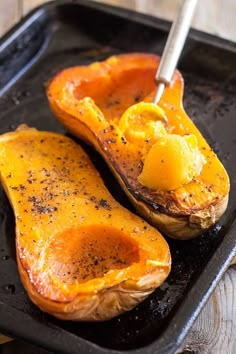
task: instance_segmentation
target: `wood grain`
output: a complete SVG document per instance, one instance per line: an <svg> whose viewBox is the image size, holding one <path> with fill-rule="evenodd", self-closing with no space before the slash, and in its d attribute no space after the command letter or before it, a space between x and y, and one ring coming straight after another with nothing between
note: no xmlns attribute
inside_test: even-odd
<svg viewBox="0 0 236 354"><path fill-rule="evenodd" d="M177 353L200 354L236 354L236 267L232 266L225 274L192 327L184 343L181 348ZM204 1L199 1L193 21L192 26L198 29L235 41L236 39L236 23L235 19L236 7L236 0L206 0ZM173 19L179 0L100 0L99 2L107 3L117 6L122 6L169 20ZM4 34L8 29L33 8L45 2L45 0L0 0L0 36ZM1 353L7 354L19 352L18 343L9 343L2 346L7 350L1 349ZM27 345L25 348L22 344L22 352L27 353L40 353L36 349ZM12 340L0 334L0 344ZM236 263L236 256L232 263Z"/></svg>
<svg viewBox="0 0 236 354"><path fill-rule="evenodd" d="M235 19L236 7L236 0L210 0L206 0L203 7L203 2L199 0L192 23L192 26L198 29L235 41L236 35L236 23ZM92 0L100 2L132 9L155 16L170 20L173 20L179 0L117 0ZM26 14L33 8L47 2L44 0L0 0L0 36L6 32L9 28L21 18L21 16Z"/></svg>
<svg viewBox="0 0 236 354"><path fill-rule="evenodd" d="M48 2L51 0L23 0L22 13L22 15L26 15L30 10L46 2Z"/></svg>
<svg viewBox="0 0 236 354"><path fill-rule="evenodd" d="M192 27L207 32L235 41L236 35L235 15L236 11L236 0L225 0L224 2L221 0L205 0L203 6L203 1L198 1L195 13L193 17L192 23ZM137 9L143 12L161 17L169 20L173 20L177 7L179 3L179 0L159 0L158 2L155 0L143 1L145 0L137 0Z"/></svg>
<svg viewBox="0 0 236 354"><path fill-rule="evenodd" d="M103 2L103 3L112 5L124 7L132 9L136 9L136 1L138 0L102 0L96 2ZM23 0L23 15L27 14L31 9L42 4L52 0ZM91 1L95 1L97 0L93 0Z"/></svg>
<svg viewBox="0 0 236 354"><path fill-rule="evenodd" d="M236 267L231 267L225 274L197 319L193 325L181 349L176 353L223 354L236 354L236 307L235 303L236 283Z"/></svg>
<svg viewBox="0 0 236 354"><path fill-rule="evenodd" d="M22 8L22 4L21 0L10 0L4 1L6 0L0 0L0 36L2 35L9 29L18 21L20 20L21 16Z"/></svg>

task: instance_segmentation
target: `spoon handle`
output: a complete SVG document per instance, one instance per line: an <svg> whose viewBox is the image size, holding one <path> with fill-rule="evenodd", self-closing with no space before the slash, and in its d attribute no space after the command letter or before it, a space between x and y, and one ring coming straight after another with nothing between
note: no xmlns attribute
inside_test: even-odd
<svg viewBox="0 0 236 354"><path fill-rule="evenodd" d="M175 69L184 45L191 23L192 17L198 0L181 0L177 13L176 17L171 27L169 34L160 63L155 76L155 80L157 84L157 89L156 94L154 98L154 102L156 105L159 101L165 88L165 85L170 83Z"/></svg>

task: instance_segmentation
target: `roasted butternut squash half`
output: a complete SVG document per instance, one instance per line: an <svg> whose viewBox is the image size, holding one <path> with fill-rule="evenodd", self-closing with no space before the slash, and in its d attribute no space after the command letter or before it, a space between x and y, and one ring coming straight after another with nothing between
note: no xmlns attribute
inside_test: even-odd
<svg viewBox="0 0 236 354"><path fill-rule="evenodd" d="M129 310L145 298L165 280L170 271L171 261L168 245L160 233L146 222L123 207L114 200L107 190L100 176L81 147L67 137L54 133L31 130L21 130L0 135L0 170L1 182L14 210L16 222L16 245L18 268L24 286L33 302L41 309L61 319L95 321L107 320L125 311Z"/></svg>
<svg viewBox="0 0 236 354"><path fill-rule="evenodd" d="M159 64L159 56L148 54L135 53L113 56L102 62L97 62L87 66L72 67L64 70L54 77L49 85L47 93L51 108L57 118L71 133L90 144L102 155L132 202L141 215L168 235L174 238L185 239L197 236L216 222L224 212L227 206L229 190L229 178L222 164L184 110L182 105L183 87L183 79L179 71L175 72L172 82L165 90L158 107L151 103L153 99L155 90L154 76Z"/></svg>

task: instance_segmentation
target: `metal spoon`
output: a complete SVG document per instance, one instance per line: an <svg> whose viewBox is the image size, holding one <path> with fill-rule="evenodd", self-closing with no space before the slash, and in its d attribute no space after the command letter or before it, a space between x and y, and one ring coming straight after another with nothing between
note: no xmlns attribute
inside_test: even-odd
<svg viewBox="0 0 236 354"><path fill-rule="evenodd" d="M157 87L154 98L153 103L156 104L158 103L164 91L166 85L170 84L175 69L184 45L190 27L193 14L198 0L181 0L178 8L176 17L171 27L161 60L155 76L155 80L157 84Z"/></svg>

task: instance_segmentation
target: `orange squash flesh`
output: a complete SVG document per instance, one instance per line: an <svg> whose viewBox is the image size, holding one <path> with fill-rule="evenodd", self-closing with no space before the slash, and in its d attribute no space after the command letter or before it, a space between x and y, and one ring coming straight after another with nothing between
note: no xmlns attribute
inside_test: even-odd
<svg viewBox="0 0 236 354"><path fill-rule="evenodd" d="M118 204L108 192L100 176L83 150L75 142L60 134L31 130L6 133L0 137L0 164L1 182L14 210L16 222L16 244L18 267L24 285L32 301L44 311L62 319L99 321L109 319L132 308L146 297L165 280L170 270L171 261L168 245L160 233L140 218Z"/></svg>
<svg viewBox="0 0 236 354"><path fill-rule="evenodd" d="M57 118L71 133L95 147L102 155L132 202L140 213L147 219L171 237L183 239L194 237L214 224L224 212L227 206L229 190L229 178L222 164L184 110L182 105L183 87L183 80L181 75L177 70L171 83L166 89L159 103L167 118L166 129L168 133L180 135L193 134L197 139L198 147L206 162L203 167L201 173L190 182L173 190L152 190L142 185L138 180L143 164L140 147L126 140L119 127L120 118L127 108L140 101L152 102L155 90L154 76L159 63L160 58L151 54L134 53L111 57L104 61L85 66L72 67L64 70L53 78L48 88L47 94L51 108ZM151 141L144 141L142 146L150 148Z"/></svg>

